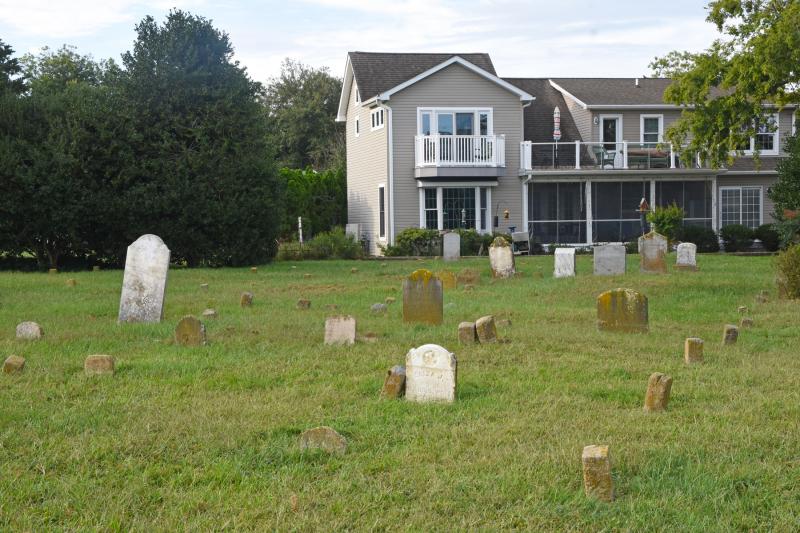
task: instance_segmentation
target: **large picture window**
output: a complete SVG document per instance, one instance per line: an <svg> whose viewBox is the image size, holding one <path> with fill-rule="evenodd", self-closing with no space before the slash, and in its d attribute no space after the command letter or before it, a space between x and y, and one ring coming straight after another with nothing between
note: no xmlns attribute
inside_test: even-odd
<svg viewBox="0 0 800 533"><path fill-rule="evenodd" d="M422 226L428 229L448 230L457 229L474 229L481 232L489 230L487 224L490 217L490 206L491 196L488 187L431 187L422 189L421 196L422 203L420 217L420 222Z"/></svg>
<svg viewBox="0 0 800 533"><path fill-rule="evenodd" d="M593 241L598 242L627 242L637 238L641 235L641 220L638 207L642 198L650 199L650 183L646 181L636 182L593 182L592 187L592 225Z"/></svg>
<svg viewBox="0 0 800 533"><path fill-rule="evenodd" d="M585 184L581 182L566 182L564 183L531 183L528 187L528 201L529 229L537 241L543 244L571 244L582 243L586 241L586 223Z"/></svg>
<svg viewBox="0 0 800 533"><path fill-rule="evenodd" d="M761 224L762 216L762 187L722 187L720 190L720 219L721 227L733 224L740 224L755 229Z"/></svg>

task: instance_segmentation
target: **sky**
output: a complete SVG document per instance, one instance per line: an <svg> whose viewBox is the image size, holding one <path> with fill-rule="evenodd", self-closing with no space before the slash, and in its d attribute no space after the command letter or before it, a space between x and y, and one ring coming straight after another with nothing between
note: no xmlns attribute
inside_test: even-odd
<svg viewBox="0 0 800 533"><path fill-rule="evenodd" d="M137 22L149 14L161 22L171 8L179 8L212 20L216 27L228 33L235 49L235 56L255 80L266 81L280 73L280 64L287 57L315 67L328 67L333 75L343 75L347 51L489 53L500 77L630 77L648 75L651 60L672 50L701 51L718 35L714 26L706 22L705 0L529 0L285 0L281 1L229 0L0 0L0 39L11 45L18 54L37 51L42 47L58 48L63 44L75 45L81 54L90 54L96 59L112 58L118 61L121 54L132 47Z"/></svg>

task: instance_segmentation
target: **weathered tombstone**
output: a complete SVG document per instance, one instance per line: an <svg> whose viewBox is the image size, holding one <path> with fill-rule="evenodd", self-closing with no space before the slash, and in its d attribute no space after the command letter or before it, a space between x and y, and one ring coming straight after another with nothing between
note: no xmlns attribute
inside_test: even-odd
<svg viewBox="0 0 800 533"><path fill-rule="evenodd" d="M118 318L118 322L132 322L155 323L162 321L165 293L170 255L170 251L161 239L155 235L147 234L142 236L128 247L125 266Z"/></svg>
<svg viewBox="0 0 800 533"><path fill-rule="evenodd" d="M700 363L703 362L703 355L704 343L702 339L698 338L686 338L685 343L684 358L686 364Z"/></svg>
<svg viewBox="0 0 800 533"><path fill-rule="evenodd" d="M204 324L193 316L187 315L182 318L178 323L175 329L175 340L177 344L184 346L202 346L206 344L206 332Z"/></svg>
<svg viewBox="0 0 800 533"><path fill-rule="evenodd" d="M212 308L207 308L209 309L205 309L202 313L202 317L208 319L214 319L218 318L218 314L216 310Z"/></svg>
<svg viewBox="0 0 800 533"><path fill-rule="evenodd" d="M48 271L48 274L58 274L58 269L54 268L50 268Z"/></svg>
<svg viewBox="0 0 800 533"><path fill-rule="evenodd" d="M494 343L497 341L497 331L494 317L490 315L489 316L485 316L478 319L475 324L475 328L478 339L481 344Z"/></svg>
<svg viewBox="0 0 800 533"><path fill-rule="evenodd" d="M251 267L250 270L251 273L257 273L258 270L257 267Z"/></svg>
<svg viewBox="0 0 800 533"><path fill-rule="evenodd" d="M70 287L74 287L78 284L77 283L76 279L72 278L70 278L66 280L66 285Z"/></svg>
<svg viewBox="0 0 800 533"><path fill-rule="evenodd" d="M654 412L666 410L668 404L673 378L662 373L655 372L649 377L644 406L644 410L648 412Z"/></svg>
<svg viewBox="0 0 800 533"><path fill-rule="evenodd" d="M467 268L459 272L457 276L457 283L464 285L477 285L480 281L480 273L476 270Z"/></svg>
<svg viewBox="0 0 800 533"><path fill-rule="evenodd" d="M2 369L4 373L8 374L20 372L23 370L25 363L25 358L15 355L11 355L5 359Z"/></svg>
<svg viewBox="0 0 800 533"><path fill-rule="evenodd" d="M739 306L737 309L738 314L743 315L747 314L748 310L749 309L745 306Z"/></svg>
<svg viewBox="0 0 800 533"><path fill-rule="evenodd" d="M666 264L666 256L668 249L668 239L654 231L651 232L643 236L638 238L638 245L640 256L640 271L646 273L666 273L667 269Z"/></svg>
<svg viewBox="0 0 800 533"><path fill-rule="evenodd" d="M769 295L768 291L762 289L756 297L756 303L762 304L767 303L769 299Z"/></svg>
<svg viewBox="0 0 800 533"><path fill-rule="evenodd" d="M388 370L381 393L381 397L391 399L396 399L402 397L405 392L405 384L406 378L405 367L397 365Z"/></svg>
<svg viewBox="0 0 800 533"><path fill-rule="evenodd" d="M680 243L677 247L677 258L675 267L680 270L697 271L696 256L697 246L692 243L684 242L686 243Z"/></svg>
<svg viewBox="0 0 800 533"><path fill-rule="evenodd" d="M407 279L403 280L403 317L405 322L419 322L434 325L440 325L443 320L443 291L441 281L428 270L421 269L413 272Z"/></svg>
<svg viewBox="0 0 800 533"><path fill-rule="evenodd" d="M101 269L102 268L98 265L94 265L92 268L93 271L95 272L99 272Z"/></svg>
<svg viewBox="0 0 800 533"><path fill-rule="evenodd" d="M740 327L743 329L748 329L753 327L754 325L754 321L752 318L748 317L742 317L740 321Z"/></svg>
<svg viewBox="0 0 800 533"><path fill-rule="evenodd" d="M443 234L443 259L446 261L455 261L460 259L461 247L461 239L459 233L451 232Z"/></svg>
<svg viewBox="0 0 800 533"><path fill-rule="evenodd" d="M44 335L43 329L38 323L30 321L26 321L16 325L16 338L20 340L40 340Z"/></svg>
<svg viewBox="0 0 800 533"><path fill-rule="evenodd" d="M728 324L724 326L723 337L723 345L732 345L736 343L738 339L738 328L734 325Z"/></svg>
<svg viewBox="0 0 800 533"><path fill-rule="evenodd" d="M300 451L315 450L321 450L328 453L335 454L342 454L346 453L347 443L346 439L332 428L325 426L319 427L307 430L301 434L300 441Z"/></svg>
<svg viewBox="0 0 800 533"><path fill-rule="evenodd" d="M354 317L350 316L327 317L325 324L325 333L324 344L329 345L351 345L355 343L356 333L356 321Z"/></svg>
<svg viewBox="0 0 800 533"><path fill-rule="evenodd" d="M636 291L629 289L618 288L601 293L597 298L597 323L599 331L644 332L648 332L648 302L647 297Z"/></svg>
<svg viewBox="0 0 800 533"><path fill-rule="evenodd" d="M575 277L575 248L556 248L554 256L554 278Z"/></svg>
<svg viewBox="0 0 800 533"><path fill-rule="evenodd" d="M437 278L441 281L443 289L457 289L457 279L454 273L450 271L446 270L442 270L435 274Z"/></svg>
<svg viewBox="0 0 800 533"><path fill-rule="evenodd" d="M584 486L585 492L587 496L596 498L600 500L609 502L614 500L614 491L613 480L611 474L611 463L609 453L609 447L606 445L591 445L584 447L582 454L582 459Z"/></svg>
<svg viewBox="0 0 800 533"><path fill-rule="evenodd" d="M311 301L307 299L299 299L296 303L296 309L301 310L309 310L311 307Z"/></svg>
<svg viewBox="0 0 800 533"><path fill-rule="evenodd" d="M371 305L370 310L373 315L379 315L388 313L388 308L387 304L383 303L375 303Z"/></svg>
<svg viewBox="0 0 800 533"><path fill-rule="evenodd" d="M458 327L458 336L460 344L474 344L478 341L475 323L471 322L461 322Z"/></svg>
<svg viewBox="0 0 800 533"><path fill-rule="evenodd" d="M85 375L113 375L115 371L115 366L114 357L107 355L90 355L85 359L84 368Z"/></svg>
<svg viewBox="0 0 800 533"><path fill-rule="evenodd" d="M427 344L417 348L413 348L406 354L406 399L410 401L423 402L446 402L451 403L455 400L457 372L457 362L455 356L439 345Z"/></svg>
<svg viewBox="0 0 800 533"><path fill-rule="evenodd" d="M498 236L493 241L489 249L489 256L493 277L506 279L512 277L516 274L514 255L509 243L505 238Z"/></svg>
<svg viewBox="0 0 800 533"><path fill-rule="evenodd" d="M209 285L208 283L204 283L200 285L200 289L204 291L208 291L209 287Z"/></svg>
<svg viewBox="0 0 800 533"><path fill-rule="evenodd" d="M396 299L397 298L391 297L386 297L385 299L385 303L388 305L395 303Z"/></svg>
<svg viewBox="0 0 800 533"><path fill-rule="evenodd" d="M624 245L620 244L606 244L593 247L593 271L594 275L624 275L626 271L626 250Z"/></svg>
<svg viewBox="0 0 800 533"><path fill-rule="evenodd" d="M252 292L246 291L241 294L240 299L240 307L251 307L252 305L254 296Z"/></svg>

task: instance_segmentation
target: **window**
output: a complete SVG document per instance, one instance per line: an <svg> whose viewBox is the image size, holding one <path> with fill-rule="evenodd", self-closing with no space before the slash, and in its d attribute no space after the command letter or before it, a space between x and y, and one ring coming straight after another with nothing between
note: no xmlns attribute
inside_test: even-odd
<svg viewBox="0 0 800 533"><path fill-rule="evenodd" d="M378 189L379 199L379 236L382 240L386 235L385 212L385 187L381 185Z"/></svg>
<svg viewBox="0 0 800 533"><path fill-rule="evenodd" d="M384 108L379 108L371 111L371 129L374 130L380 129L384 127Z"/></svg>
<svg viewBox="0 0 800 533"><path fill-rule="evenodd" d="M592 195L593 241L598 242L626 242L639 237L642 233L641 218L638 207L642 198L650 199L650 181L641 181L639 182L593 182L591 191Z"/></svg>
<svg viewBox="0 0 800 533"><path fill-rule="evenodd" d="M651 147L658 143L663 141L663 115L640 115L640 143L645 144Z"/></svg>
<svg viewBox="0 0 800 533"><path fill-rule="evenodd" d="M721 227L733 224L740 224L755 229L761 224L762 214L762 187L720 187L721 212L720 219Z"/></svg>
<svg viewBox="0 0 800 533"><path fill-rule="evenodd" d="M354 127L354 133L357 138L360 134L360 122L359 117L357 117L355 118Z"/></svg>
<svg viewBox="0 0 800 533"><path fill-rule="evenodd" d="M425 220L425 225L426 229L438 229L438 218L437 195L437 189L433 188L425 189L425 200L424 204Z"/></svg>
<svg viewBox="0 0 800 533"><path fill-rule="evenodd" d="M755 126L755 136L750 138L749 147L746 142L744 145L738 148L742 150L747 154L751 154L757 150L763 155L777 155L779 150L778 115L773 114L768 116L766 121L757 122Z"/></svg>
<svg viewBox="0 0 800 533"><path fill-rule="evenodd" d="M443 229L462 229L475 228L475 188L442 188Z"/></svg>
<svg viewBox="0 0 800 533"><path fill-rule="evenodd" d="M418 110L418 134L426 136L436 133L440 135L462 135L466 136L483 135L492 135L492 109L460 108L426 108Z"/></svg>
<svg viewBox="0 0 800 533"><path fill-rule="evenodd" d="M531 183L528 187L528 196L529 230L538 241L543 244L572 244L586 242L586 221L585 184L581 182L566 182L564 183Z"/></svg>
<svg viewBox="0 0 800 533"><path fill-rule="evenodd" d="M480 188L480 221L478 229L479 231L484 230L484 231L489 229L487 226L487 208L488 210L487 201L487 188Z"/></svg>
<svg viewBox="0 0 800 533"><path fill-rule="evenodd" d="M441 230L454 229L473 229L486 232L489 228L491 194L487 187L432 187L421 189L420 197L423 204L420 213L420 223L424 228Z"/></svg>

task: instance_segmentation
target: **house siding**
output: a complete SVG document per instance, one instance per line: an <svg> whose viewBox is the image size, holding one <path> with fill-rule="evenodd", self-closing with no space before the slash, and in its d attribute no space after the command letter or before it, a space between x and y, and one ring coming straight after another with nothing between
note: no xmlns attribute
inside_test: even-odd
<svg viewBox="0 0 800 533"><path fill-rule="evenodd" d="M571 98L565 95L564 97L567 107L580 134L582 140L587 141L592 140L592 121L593 119L591 111L584 109Z"/></svg>
<svg viewBox="0 0 800 533"><path fill-rule="evenodd" d="M360 224L361 236L369 239L369 253L374 254L379 253L379 205L378 186L385 183L386 207L386 236L389 237L389 194L388 171L388 117L385 111L384 128L371 131L371 110L355 103L356 86L354 82L350 92L346 120L347 171L348 222ZM360 135L355 137L355 122L357 116L360 123Z"/></svg>
<svg viewBox="0 0 800 533"><path fill-rule="evenodd" d="M387 103L392 109L393 164L394 174L395 235L404 229L420 226L419 203L419 191L415 174L415 136L417 132L417 107L476 107L493 108L493 134L505 136L506 167L503 174L498 179L498 186L491 189L491 209L493 215L497 205L501 211L508 208L512 214L508 224L522 227L522 187L519 175L519 146L522 139L523 118L521 101L518 96L458 64L454 64L393 95Z"/></svg>

